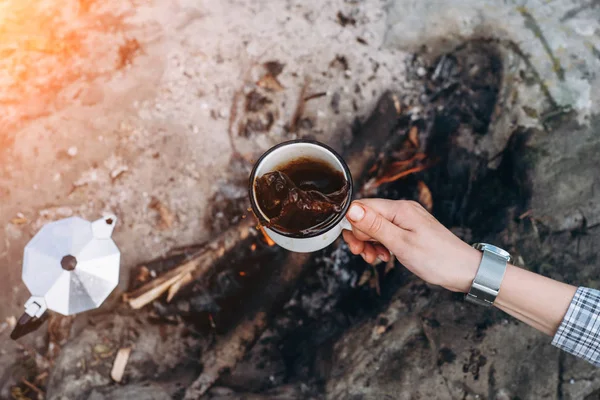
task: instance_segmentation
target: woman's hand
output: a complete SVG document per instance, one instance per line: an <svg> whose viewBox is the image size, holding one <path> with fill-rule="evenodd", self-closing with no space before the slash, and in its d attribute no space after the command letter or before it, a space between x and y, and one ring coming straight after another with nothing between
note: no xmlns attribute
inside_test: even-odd
<svg viewBox="0 0 600 400"><path fill-rule="evenodd" d="M353 231L344 231L343 235L353 254L360 254L367 262L373 263L377 257L384 261L389 261L390 251L408 269L429 283L439 285L456 292L467 292L476 274L481 258L481 253L462 241L440 223L419 204L414 201L374 199L363 199L352 204L347 214L347 218L353 226Z"/></svg>

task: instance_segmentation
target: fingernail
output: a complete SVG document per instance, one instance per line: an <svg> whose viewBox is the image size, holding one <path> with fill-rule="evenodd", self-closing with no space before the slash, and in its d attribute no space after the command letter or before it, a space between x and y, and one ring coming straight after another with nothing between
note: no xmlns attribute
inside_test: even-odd
<svg viewBox="0 0 600 400"><path fill-rule="evenodd" d="M387 261L386 258L387 258L385 254L381 253L382 254L378 254L378 258L382 261L386 262Z"/></svg>
<svg viewBox="0 0 600 400"><path fill-rule="evenodd" d="M366 261L366 255L364 252L360 254L362 258Z"/></svg>
<svg viewBox="0 0 600 400"><path fill-rule="evenodd" d="M364 218L365 212L363 208L355 204L350 207L350 208L347 214L348 219L349 219L355 222L358 222Z"/></svg>

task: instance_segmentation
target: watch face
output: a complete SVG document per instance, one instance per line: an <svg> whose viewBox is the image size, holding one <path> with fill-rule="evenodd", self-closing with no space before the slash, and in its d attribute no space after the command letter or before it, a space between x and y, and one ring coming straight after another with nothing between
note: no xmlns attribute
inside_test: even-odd
<svg viewBox="0 0 600 400"><path fill-rule="evenodd" d="M478 250L483 251L485 250L493 253L505 258L510 262L512 259L511 255L506 251L500 248L490 244L484 243L476 243L472 246Z"/></svg>

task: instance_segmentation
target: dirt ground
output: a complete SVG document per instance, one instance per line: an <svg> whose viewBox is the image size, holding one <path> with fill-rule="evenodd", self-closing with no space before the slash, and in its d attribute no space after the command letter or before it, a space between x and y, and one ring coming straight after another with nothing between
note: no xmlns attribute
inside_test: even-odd
<svg viewBox="0 0 600 400"><path fill-rule="evenodd" d="M594 190L599 180L594 173L599 90L597 71L600 66L600 12L597 2L524 0L489 5L473 0L439 1L378 0L238 1L109 1L81 0L59 4L53 1L27 2L10 0L0 3L0 51L0 225L5 227L0 239L0 260L3 278L0 284L0 332L4 362L15 348L8 340L7 318L20 315L28 294L20 278L23 247L45 222L73 215L94 219L109 211L120 217L114 237L122 252L121 283L105 307L113 306L127 285L131 267L181 246L203 242L232 222L215 204L226 198L225 207L238 207L243 213L248 162L273 144L298 137L311 137L339 148L351 141L354 121L368 115L378 97L387 89L415 97L419 89L411 84L407 67L416 52L426 60L473 37L492 41L506 49L502 115L496 117L491 128L497 133L482 138L479 147L501 151L515 125L542 128L554 121L547 111L571 112L572 125L561 128L564 134L536 138L550 154L537 169L555 173L560 186L539 188L532 201L536 214L557 231L574 230L585 220L588 227L600 225L600 202ZM242 98L254 89L269 99L268 114L248 112ZM540 270L585 283L597 283L589 271L597 264L591 259L580 275L546 266ZM275 61L283 66L274 83L264 81L265 63ZM580 154L589 173L583 174L577 159L561 159L565 148L575 148L570 154ZM299 98L314 94L319 96L307 102L300 121L295 120ZM585 132L569 140L569 132Z"/></svg>

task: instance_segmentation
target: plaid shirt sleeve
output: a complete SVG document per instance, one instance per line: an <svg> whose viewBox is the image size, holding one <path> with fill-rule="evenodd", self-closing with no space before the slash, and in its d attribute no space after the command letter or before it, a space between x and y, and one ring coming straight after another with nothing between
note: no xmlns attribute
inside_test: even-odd
<svg viewBox="0 0 600 400"><path fill-rule="evenodd" d="M569 306L564 318L553 339L552 344L560 349L572 354L600 367L600 291L594 289L579 287Z"/></svg>

